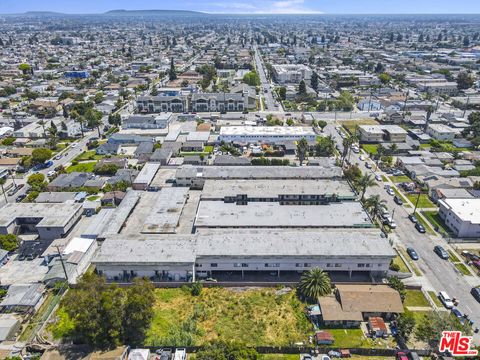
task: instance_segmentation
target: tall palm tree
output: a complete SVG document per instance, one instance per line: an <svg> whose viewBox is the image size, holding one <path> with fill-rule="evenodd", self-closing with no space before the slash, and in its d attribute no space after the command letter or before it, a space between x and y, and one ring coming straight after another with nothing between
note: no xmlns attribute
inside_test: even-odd
<svg viewBox="0 0 480 360"><path fill-rule="evenodd" d="M307 298L315 300L320 296L322 296L330 294L332 286L331 285L331 281L329 275L321 269L317 267L311 269L303 274L299 283L298 288L301 294Z"/></svg>
<svg viewBox="0 0 480 360"><path fill-rule="evenodd" d="M371 213L372 217L372 221L374 221L377 216L381 214L383 210L386 210L386 200L380 198L380 195L375 195L371 196L365 200L365 206L367 210Z"/></svg>
<svg viewBox="0 0 480 360"><path fill-rule="evenodd" d="M6 179L4 178L0 178L0 186L2 190L2 192L4 196L6 203L8 203L8 200L5 192L4 185L6 183Z"/></svg>
<svg viewBox="0 0 480 360"><path fill-rule="evenodd" d="M375 186L379 186L376 182L372 177L372 175L368 174L363 174L356 182L356 184L360 190L362 195L361 197L361 201L365 200L364 199L365 193L368 187Z"/></svg>
<svg viewBox="0 0 480 360"><path fill-rule="evenodd" d="M299 140L297 144L297 155L299 159L300 163L301 166L303 162L307 157L309 148L307 140L304 138L303 138Z"/></svg>

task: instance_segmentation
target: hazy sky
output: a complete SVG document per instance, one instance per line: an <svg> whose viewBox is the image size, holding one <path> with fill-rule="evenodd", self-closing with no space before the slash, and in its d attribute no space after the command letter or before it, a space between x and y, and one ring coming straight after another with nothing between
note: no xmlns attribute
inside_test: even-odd
<svg viewBox="0 0 480 360"><path fill-rule="evenodd" d="M0 13L18 13L28 11L53 11L69 13L94 13L103 12L114 9L156 9L193 10L218 13L326 13L333 14L377 13L392 14L399 13L403 14L410 13L480 13L480 0L342 0L212 0L187 0L183 1L159 0L0 0Z"/></svg>

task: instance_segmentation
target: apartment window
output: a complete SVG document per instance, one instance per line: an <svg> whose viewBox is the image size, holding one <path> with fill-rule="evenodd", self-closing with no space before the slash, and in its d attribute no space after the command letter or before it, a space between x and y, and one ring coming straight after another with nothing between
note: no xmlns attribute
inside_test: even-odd
<svg viewBox="0 0 480 360"><path fill-rule="evenodd" d="M278 263L265 263L265 267L275 268L280 266L280 264Z"/></svg>
<svg viewBox="0 0 480 360"><path fill-rule="evenodd" d="M365 267L365 264L358 264L358 268L362 268Z"/></svg>
<svg viewBox="0 0 480 360"><path fill-rule="evenodd" d="M332 264L331 263L327 263L326 267L327 266L328 267L332 267Z"/></svg>
<svg viewBox="0 0 480 360"><path fill-rule="evenodd" d="M248 267L248 264L247 263L243 263L242 262L241 267L244 268Z"/></svg>
<svg viewBox="0 0 480 360"><path fill-rule="evenodd" d="M365 267L370 268L371 266L371 264L365 264Z"/></svg>
<svg viewBox="0 0 480 360"><path fill-rule="evenodd" d="M195 266L196 267L197 267L201 268L202 266L202 264L200 264L196 263Z"/></svg>
<svg viewBox="0 0 480 360"><path fill-rule="evenodd" d="M311 264L309 263L304 263L304 267L311 267Z"/></svg>
<svg viewBox="0 0 480 360"><path fill-rule="evenodd" d="M240 263L234 263L234 265L232 266L237 267L242 267L242 264Z"/></svg>
<svg viewBox="0 0 480 360"><path fill-rule="evenodd" d="M296 263L295 266L296 267L298 268L302 267L302 264L300 263Z"/></svg>
<svg viewBox="0 0 480 360"><path fill-rule="evenodd" d="M211 263L210 266L212 267L216 267L214 268L218 267L218 264L216 263Z"/></svg>
<svg viewBox="0 0 480 360"><path fill-rule="evenodd" d="M342 266L343 265L339 263L335 263L335 267L337 268Z"/></svg>

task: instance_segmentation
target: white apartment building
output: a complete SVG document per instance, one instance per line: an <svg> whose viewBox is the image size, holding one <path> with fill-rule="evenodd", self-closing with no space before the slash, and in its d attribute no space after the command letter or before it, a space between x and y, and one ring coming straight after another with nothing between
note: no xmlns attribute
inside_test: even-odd
<svg viewBox="0 0 480 360"><path fill-rule="evenodd" d="M297 84L304 80L309 85L313 71L308 66L301 64L296 65L294 64L283 64L281 65L273 65L273 73L275 81L280 84Z"/></svg>
<svg viewBox="0 0 480 360"><path fill-rule="evenodd" d="M304 138L308 141L316 141L316 134L311 127L299 127L267 126L263 127L259 126L225 126L220 129L219 141L229 142L250 143L279 143L287 141L297 141Z"/></svg>
<svg viewBox="0 0 480 360"><path fill-rule="evenodd" d="M476 198L462 199L448 199L441 199L438 201L440 217L444 220L445 224L453 231L456 236L463 238L476 238L480 237L480 199Z"/></svg>

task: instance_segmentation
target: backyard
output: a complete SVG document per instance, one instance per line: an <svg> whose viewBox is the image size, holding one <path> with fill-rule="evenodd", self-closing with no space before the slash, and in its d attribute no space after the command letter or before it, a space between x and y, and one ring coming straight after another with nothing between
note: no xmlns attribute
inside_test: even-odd
<svg viewBox="0 0 480 360"><path fill-rule="evenodd" d="M200 345L215 340L225 341L232 339L250 346L268 345L273 346L283 346L301 342L308 343L308 337L314 333L314 328L304 314L305 304L298 299L294 290L284 289L228 288L203 288L199 296L192 296L188 287L177 289L156 289L155 315L150 328L147 333L146 344L154 346L158 344L183 345ZM352 347L372 347L385 348L394 346L393 339L384 340L380 339L375 340L365 337L361 329L350 329L336 328L329 330L335 338L335 346L347 348Z"/></svg>
<svg viewBox="0 0 480 360"><path fill-rule="evenodd" d="M105 157L106 156L101 155L97 155L95 150L90 150L92 151L86 151L75 157L73 161L78 161L76 162L91 160L99 160Z"/></svg>
<svg viewBox="0 0 480 360"><path fill-rule="evenodd" d="M430 308L430 304L426 298L421 290L407 290L406 293L406 297L404 302L404 306L409 307L426 307Z"/></svg>
<svg viewBox="0 0 480 360"><path fill-rule="evenodd" d="M187 342L198 345L217 339L226 341L233 338L247 345L286 345L309 340L308 336L313 334L313 327L306 317L303 312L305 305L297 299L294 291L290 291L270 289L244 289L204 288L199 296L192 296L188 289L156 289L155 315L150 328L147 333L146 344L170 343L180 341L183 346Z"/></svg>
<svg viewBox="0 0 480 360"><path fill-rule="evenodd" d="M341 121L342 126L351 134L353 135L355 132L356 127L362 125L376 125L379 123L375 120L366 118L368 119L351 120L347 120Z"/></svg>

